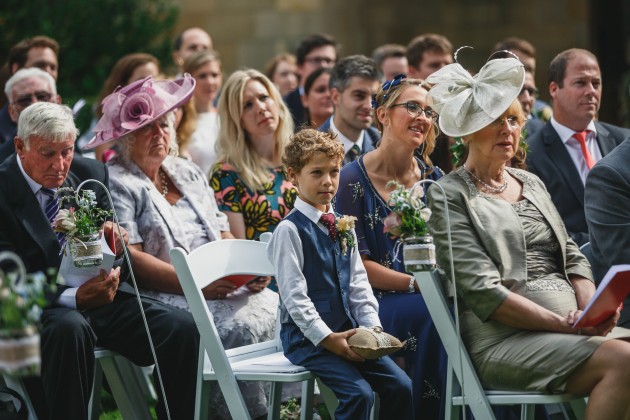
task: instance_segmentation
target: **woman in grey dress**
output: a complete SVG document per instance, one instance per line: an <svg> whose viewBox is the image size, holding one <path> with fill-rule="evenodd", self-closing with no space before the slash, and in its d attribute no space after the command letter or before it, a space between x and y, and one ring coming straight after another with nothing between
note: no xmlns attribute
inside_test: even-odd
<svg viewBox="0 0 630 420"><path fill-rule="evenodd" d="M169 256L170 249L178 246L190 251L210 241L231 238L227 216L219 211L212 188L208 184L206 176L197 165L178 157L173 125L174 117L170 111L192 93L195 84L190 75L175 81L155 81L150 77L125 87L104 100L103 117L95 129L97 136L90 147L117 139L120 146L120 154L108 162L111 192L120 223L127 229L135 276L142 294L184 309L188 306ZM225 349L273 339L278 295L267 288L269 278L236 288L229 280L219 280L206 287L203 292ZM261 383L241 383L241 388L252 418L266 414L266 400ZM211 412L221 418L230 418L218 387L212 389ZM145 112L144 118L137 115Z"/></svg>
<svg viewBox="0 0 630 420"><path fill-rule="evenodd" d="M440 114L440 127L447 135L464 139L469 153L464 165L438 181L445 191L446 199L437 187L429 189L429 203L433 212L429 225L436 242L439 264L449 266L447 223L444 200L448 202L457 292L460 302L460 315L462 336L484 386L492 389L561 392L590 396L585 418L630 418L630 345L627 341L630 331L615 327L619 312L598 326L579 330L572 327L595 290L588 262L570 238L542 182L531 173L505 165L517 152L524 116L517 98L524 80L523 65L514 58L490 60L473 78L458 64L449 65L428 78L428 82L434 85L429 94L434 107Z"/></svg>

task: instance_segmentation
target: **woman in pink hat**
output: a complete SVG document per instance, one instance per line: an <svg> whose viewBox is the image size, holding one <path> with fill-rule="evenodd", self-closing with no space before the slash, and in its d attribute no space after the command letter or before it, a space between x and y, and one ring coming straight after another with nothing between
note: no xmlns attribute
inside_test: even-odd
<svg viewBox="0 0 630 420"><path fill-rule="evenodd" d="M178 157L172 110L182 105L193 95L195 80L187 74L181 79L157 81L149 77L131 84L106 97L103 102L103 116L95 128L96 135L86 147L94 147L117 139L121 152L108 163L111 190L120 223L127 229L134 270L142 294L184 309L188 306L169 256L170 249L178 246L190 251L208 242L232 237L226 214L220 213L205 174L193 163ZM253 282L237 289L229 280L218 280L203 290L225 348L230 348L273 339L278 295L265 287L267 282ZM266 399L260 383L248 383L241 388L253 418L266 414ZM217 387L211 394L211 407L216 417L229 418L226 406L219 401L221 394Z"/></svg>

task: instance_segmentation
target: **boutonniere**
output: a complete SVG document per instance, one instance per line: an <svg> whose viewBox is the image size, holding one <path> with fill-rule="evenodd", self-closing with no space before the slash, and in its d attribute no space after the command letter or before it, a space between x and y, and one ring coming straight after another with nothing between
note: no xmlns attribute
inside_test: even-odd
<svg viewBox="0 0 630 420"><path fill-rule="evenodd" d="M357 218L353 216L344 216L337 218L336 227L338 232L338 236L341 247L342 254L345 256L347 253L348 247L353 248L355 245L355 238L351 231L355 228L355 222Z"/></svg>

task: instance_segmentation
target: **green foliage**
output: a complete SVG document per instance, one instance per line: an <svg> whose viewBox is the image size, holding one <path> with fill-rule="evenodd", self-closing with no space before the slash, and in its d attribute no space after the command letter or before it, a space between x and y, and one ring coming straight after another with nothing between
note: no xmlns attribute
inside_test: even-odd
<svg viewBox="0 0 630 420"><path fill-rule="evenodd" d="M40 35L47 35L58 41L60 45L58 90L66 104L74 104L79 97L94 100L116 61L126 53L145 52L155 55L163 65L170 65L170 53L174 28L179 12L177 0L27 0L1 0L0 5L0 60L5 63L11 46L25 38Z"/></svg>
<svg viewBox="0 0 630 420"><path fill-rule="evenodd" d="M54 286L51 286L46 275L42 273L37 273L18 279L16 273L4 273L0 270L0 330L3 334L21 330L27 327L34 327L38 325L42 309L48 304L45 295L47 291L53 290Z"/></svg>

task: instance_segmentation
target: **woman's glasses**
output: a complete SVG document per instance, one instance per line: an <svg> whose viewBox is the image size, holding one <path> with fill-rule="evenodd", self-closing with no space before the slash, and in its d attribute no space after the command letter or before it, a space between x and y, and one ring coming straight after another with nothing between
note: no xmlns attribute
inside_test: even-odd
<svg viewBox="0 0 630 420"><path fill-rule="evenodd" d="M420 116L420 115L424 113L425 117L433 121L437 119L438 115L435 111L429 108L423 108L418 104L414 102L404 102L406 103L401 103L390 105L393 107L402 106L406 108L408 113L411 117L416 118Z"/></svg>
<svg viewBox="0 0 630 420"><path fill-rule="evenodd" d="M506 122L511 128L514 128L520 125L520 122L517 116L508 116L506 117L501 117L492 122L490 125L497 128L502 127L504 126Z"/></svg>

